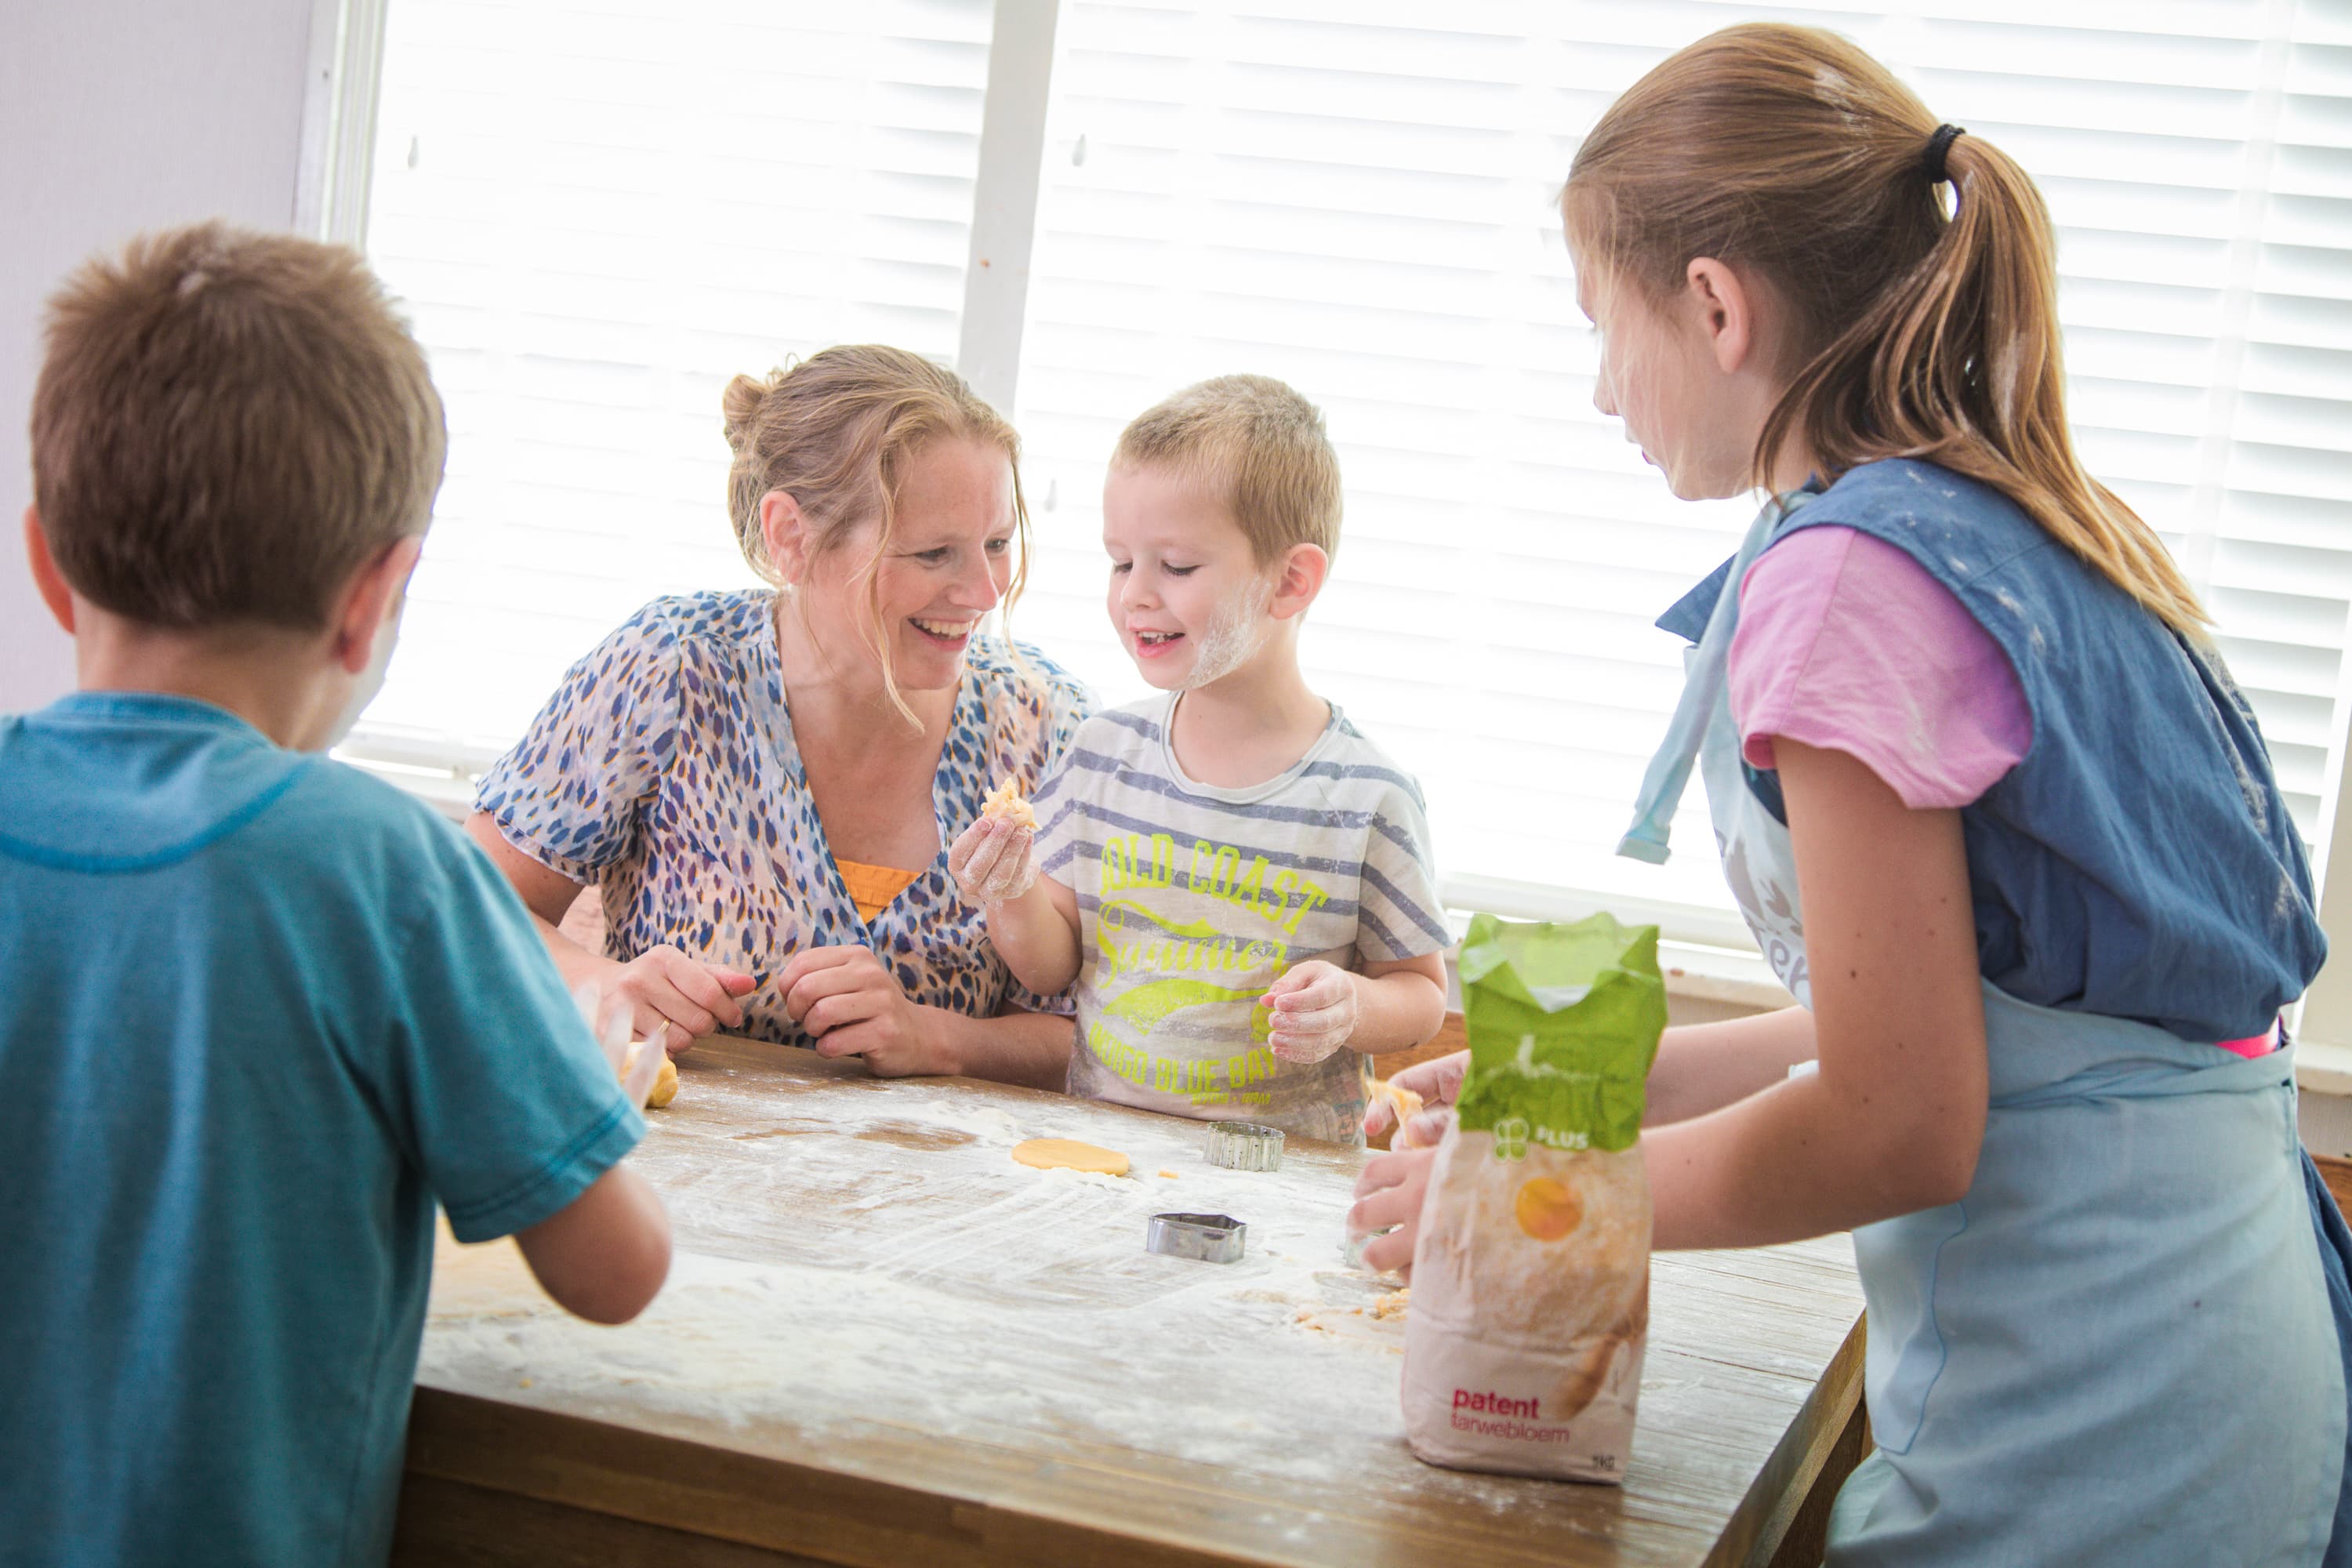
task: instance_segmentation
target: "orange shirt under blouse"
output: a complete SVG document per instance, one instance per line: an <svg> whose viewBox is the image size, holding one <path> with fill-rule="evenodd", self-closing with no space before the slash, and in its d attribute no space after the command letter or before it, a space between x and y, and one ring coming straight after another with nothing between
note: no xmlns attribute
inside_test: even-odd
<svg viewBox="0 0 2352 1568"><path fill-rule="evenodd" d="M845 889L864 920L872 922L898 895L918 879L921 873L855 862L836 858L835 865Z"/></svg>

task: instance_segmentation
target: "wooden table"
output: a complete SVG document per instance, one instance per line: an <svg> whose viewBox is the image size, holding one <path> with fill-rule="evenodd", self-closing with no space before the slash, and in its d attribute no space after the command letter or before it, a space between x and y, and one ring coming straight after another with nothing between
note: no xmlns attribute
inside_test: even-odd
<svg viewBox="0 0 2352 1568"><path fill-rule="evenodd" d="M1757 1563L1794 1561L1832 1484L1858 1453L1859 1295L1843 1238L1759 1251L1658 1257L1639 1427L1622 1489L1461 1474L1421 1465L1403 1446L1397 1395L1403 1322L1371 1312L1387 1286L1344 1266L1341 1218L1362 1152L1294 1142L1278 1173L1221 1172L1202 1161L1198 1123L967 1080L882 1081L800 1051L719 1039L682 1058L682 1090L634 1157L669 1203L677 1249L669 1286L638 1322L614 1330L573 1321L543 1298L509 1242L461 1248L443 1236L419 1371L394 1560L406 1563L1076 1565ZM1222 1267L1143 1252L1146 1216L1166 1210L1224 1211L1250 1225L1245 1259ZM1031 1136L1077 1136L1131 1154L1126 1179L1030 1171L1009 1159L1011 1143Z"/></svg>

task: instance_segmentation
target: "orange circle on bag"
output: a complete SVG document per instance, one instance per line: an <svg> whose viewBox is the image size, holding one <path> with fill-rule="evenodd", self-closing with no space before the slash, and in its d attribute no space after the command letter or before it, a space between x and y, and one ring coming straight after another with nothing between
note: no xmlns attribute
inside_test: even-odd
<svg viewBox="0 0 2352 1568"><path fill-rule="evenodd" d="M1514 1206L1517 1226L1526 1235L1539 1241L1555 1241L1569 1236L1581 1223L1583 1205L1577 1192L1551 1177L1534 1177L1519 1187Z"/></svg>

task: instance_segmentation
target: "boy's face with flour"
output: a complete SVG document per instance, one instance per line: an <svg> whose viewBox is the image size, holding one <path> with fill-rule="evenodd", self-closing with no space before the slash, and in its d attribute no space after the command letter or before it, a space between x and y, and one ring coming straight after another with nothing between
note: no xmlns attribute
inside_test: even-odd
<svg viewBox="0 0 2352 1568"><path fill-rule="evenodd" d="M1147 680L1159 690L1195 691L1276 658L1295 666L1298 619L1320 589L1328 564L1324 552L1313 544L1294 544L1270 562L1258 560L1258 552L1211 482L1167 465L1145 462L1115 464L1105 483L1103 539L1111 563L1106 608L1125 648Z"/></svg>

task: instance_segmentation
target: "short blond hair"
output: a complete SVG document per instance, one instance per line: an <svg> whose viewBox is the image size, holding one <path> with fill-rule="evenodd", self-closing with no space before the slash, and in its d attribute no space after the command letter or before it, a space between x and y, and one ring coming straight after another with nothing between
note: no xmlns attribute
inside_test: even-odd
<svg viewBox="0 0 2352 1568"><path fill-rule="evenodd" d="M1257 374L1228 374L1190 385L1135 418L1121 434L1112 465L1161 467L1201 482L1224 504L1249 540L1258 563L1267 564L1298 543L1314 544L1328 556L1336 554L1342 513L1342 489L1338 460L1318 408L1281 380Z"/></svg>
<svg viewBox="0 0 2352 1568"><path fill-rule="evenodd" d="M85 262L47 302L45 357L34 394L31 427L35 502L58 569L76 592L110 613L180 631L252 624L314 632L328 624L335 594L384 547L426 530L446 458L445 416L422 352L362 258L350 248L206 223L140 237L119 257Z"/></svg>
<svg viewBox="0 0 2352 1568"><path fill-rule="evenodd" d="M1022 661L1010 636L1010 616L1025 585L1031 527L1019 475L1020 439L1013 426L959 376L915 353L884 344L833 346L762 377L737 374L722 394L723 431L733 455L728 483L730 511L740 551L752 571L772 584L782 585L766 548L761 510L765 495L779 490L793 497L808 526L813 555L837 550L867 522L877 529L875 552L861 578L866 598L868 646L881 662L887 695L904 716L916 718L898 689L881 622L877 570L895 527L898 494L910 459L926 446L941 439L971 440L1002 450L1011 468L1018 561L1002 604L999 622L1016 666Z"/></svg>

